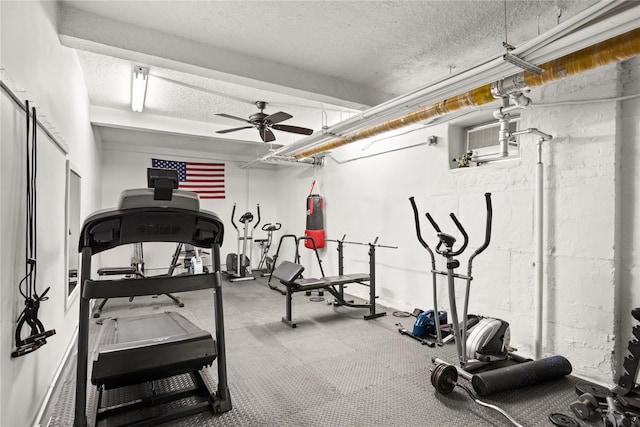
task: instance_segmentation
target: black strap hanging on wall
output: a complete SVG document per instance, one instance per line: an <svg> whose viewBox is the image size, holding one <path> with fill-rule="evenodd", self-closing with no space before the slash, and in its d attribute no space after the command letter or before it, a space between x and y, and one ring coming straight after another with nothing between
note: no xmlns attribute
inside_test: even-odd
<svg viewBox="0 0 640 427"><path fill-rule="evenodd" d="M41 303L49 298L45 296L49 292L50 286L39 296L36 287L37 270L36 266L37 252L37 237L36 233L37 221L36 208L37 196L36 192L37 158L36 136L37 132L36 109L32 106L30 115L29 101L26 101L26 210L25 253L25 275L19 284L19 290L24 299L25 306L17 321L15 336L15 342L16 350L11 353L11 357L19 357L31 353L46 344L46 339L55 334L55 330L46 330L38 317L38 311ZM30 335L23 339L22 331L26 326L29 330Z"/></svg>

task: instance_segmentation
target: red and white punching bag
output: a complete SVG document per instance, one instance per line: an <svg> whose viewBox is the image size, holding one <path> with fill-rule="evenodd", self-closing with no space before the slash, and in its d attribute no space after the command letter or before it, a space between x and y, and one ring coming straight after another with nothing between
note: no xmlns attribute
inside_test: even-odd
<svg viewBox="0 0 640 427"><path fill-rule="evenodd" d="M314 180L308 197L306 201L306 226L305 235L313 238L317 249L325 247L325 235L323 215L324 203L323 198L318 194L313 194L313 191L316 181ZM313 250L313 245L311 241L307 239L305 242L305 247Z"/></svg>

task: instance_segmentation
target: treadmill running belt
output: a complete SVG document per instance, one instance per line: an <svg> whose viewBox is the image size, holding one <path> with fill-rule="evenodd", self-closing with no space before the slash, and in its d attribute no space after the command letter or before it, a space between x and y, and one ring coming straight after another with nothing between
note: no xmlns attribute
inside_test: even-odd
<svg viewBox="0 0 640 427"><path fill-rule="evenodd" d="M92 383L99 386L103 385L108 389L149 381L199 370L212 364L217 355L215 342L210 333L199 328L180 314L173 312L163 313L125 318L106 319L102 327L115 329L115 334L104 333L103 337L111 336L116 338L113 343L103 343L99 347L93 366L91 379Z"/></svg>

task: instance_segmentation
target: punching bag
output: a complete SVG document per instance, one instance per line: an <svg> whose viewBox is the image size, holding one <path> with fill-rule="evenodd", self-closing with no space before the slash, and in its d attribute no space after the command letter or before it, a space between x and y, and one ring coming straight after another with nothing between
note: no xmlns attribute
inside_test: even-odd
<svg viewBox="0 0 640 427"><path fill-rule="evenodd" d="M325 235L323 213L324 203L322 197L318 194L313 194L313 191L316 181L314 180L308 197L306 201L306 226L305 235L313 238L317 249L325 247ZM305 240L305 247L313 250L313 243L309 240Z"/></svg>

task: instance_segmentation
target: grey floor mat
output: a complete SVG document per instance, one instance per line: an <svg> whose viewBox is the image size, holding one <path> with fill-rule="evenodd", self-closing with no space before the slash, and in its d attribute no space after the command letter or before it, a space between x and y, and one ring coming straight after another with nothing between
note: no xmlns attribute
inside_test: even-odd
<svg viewBox="0 0 640 427"><path fill-rule="evenodd" d="M432 349L399 334L395 325L400 320L407 325L411 320L392 317L393 310L380 307L380 311L387 311L388 316L367 321L362 319L368 310L331 306L325 302L312 302L302 292L293 296L293 318L299 325L294 330L281 322L285 307L285 297L266 286L266 277L253 281L230 283L225 280L223 284L229 386L233 404L233 410L218 416L207 412L170 424L182 426L511 426L500 413L473 403L460 388L445 396L438 394L430 383L431 357L436 356L446 360L455 359L454 344ZM482 399L502 408L524 426L552 425L547 417L552 413L572 415L568 405L577 398L574 388L578 378L567 378L517 391L501 393ZM128 316L175 309L201 327L213 331L211 290L180 294L186 306L178 309L167 297L110 300L102 317ZM56 389L41 425L72 426L75 385L75 360L72 360ZM92 319L91 324L90 345L94 347L100 326ZM580 421L581 425L602 425L596 417L588 422Z"/></svg>

